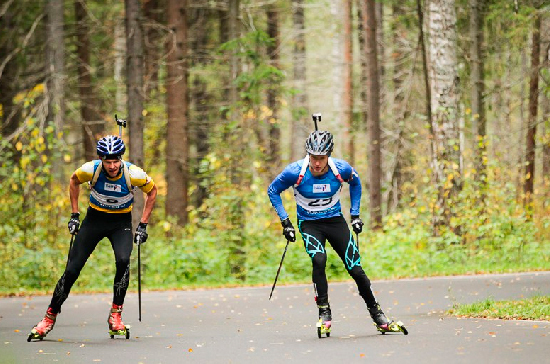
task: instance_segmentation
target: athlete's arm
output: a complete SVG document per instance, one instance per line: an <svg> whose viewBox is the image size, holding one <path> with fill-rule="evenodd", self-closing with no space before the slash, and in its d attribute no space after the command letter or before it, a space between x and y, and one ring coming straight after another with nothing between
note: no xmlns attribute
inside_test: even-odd
<svg viewBox="0 0 550 364"><path fill-rule="evenodd" d="M358 174L356 170L348 163L342 160L338 160L336 164L340 172L343 179L348 182L350 191L350 203L351 201L350 215L354 216L359 215L362 190L361 182Z"/></svg>
<svg viewBox="0 0 550 364"><path fill-rule="evenodd" d="M154 184L152 188L146 195L145 200L145 204L144 208L140 222L144 223L148 223L148 221L155 203L156 199L157 192L157 188Z"/></svg>
<svg viewBox="0 0 550 364"><path fill-rule="evenodd" d="M354 216L359 215L360 209L360 205L362 192L362 188L360 179L358 173L352 168L351 176L349 180L348 180L350 192L350 203L351 201L350 215Z"/></svg>
<svg viewBox="0 0 550 364"><path fill-rule="evenodd" d="M297 182L300 170L298 163L293 163L288 166L273 180L268 189L268 195L270 199L271 203L275 209L281 221L286 219L289 216L284 207L280 194L287 189Z"/></svg>
<svg viewBox="0 0 550 364"><path fill-rule="evenodd" d="M72 211L72 213L77 213L79 212L78 205L78 201L80 189L80 185L81 183L76 173L77 172L73 173L73 174L70 179L69 186L69 192Z"/></svg>

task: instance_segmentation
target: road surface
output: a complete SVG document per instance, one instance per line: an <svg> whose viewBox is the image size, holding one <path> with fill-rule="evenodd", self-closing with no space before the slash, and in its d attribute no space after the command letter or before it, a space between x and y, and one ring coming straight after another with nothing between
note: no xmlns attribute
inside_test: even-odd
<svg viewBox="0 0 550 364"><path fill-rule="evenodd" d="M401 334L379 335L374 326L353 282L329 283L329 292L333 316L332 337L318 339L316 331L317 312L311 285L276 286L272 301L268 300L271 287L251 287L185 291L143 292L142 322L138 321L137 294L131 293L127 295L123 320L132 327L130 341L120 337L110 339L106 329L111 296L106 294L71 295L65 304L53 331L42 341L28 343L26 339L30 330L42 317L50 300L49 296L0 298L0 363L279 363L283 362L316 363L533 363L550 363L550 322L461 319L443 314L455 303L470 303L491 297L497 300L550 294L550 272L516 274L448 277L373 282L373 289L387 315L404 322L409 332L408 336Z"/></svg>

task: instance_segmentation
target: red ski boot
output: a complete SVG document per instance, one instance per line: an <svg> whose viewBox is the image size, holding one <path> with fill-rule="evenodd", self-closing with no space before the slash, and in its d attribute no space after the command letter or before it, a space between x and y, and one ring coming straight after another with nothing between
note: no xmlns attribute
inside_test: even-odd
<svg viewBox="0 0 550 364"><path fill-rule="evenodd" d="M126 339L129 339L130 334L129 330L129 326L125 326L121 319L121 315L123 307L122 305L117 305L113 303L110 312L108 319L109 329L109 333L112 340L115 335L121 335L126 337Z"/></svg>
<svg viewBox="0 0 550 364"><path fill-rule="evenodd" d="M56 318L58 314L53 312L51 308L48 308L46 313L44 317L31 331L27 339L28 343L33 339L43 340L43 339L53 328L56 322Z"/></svg>

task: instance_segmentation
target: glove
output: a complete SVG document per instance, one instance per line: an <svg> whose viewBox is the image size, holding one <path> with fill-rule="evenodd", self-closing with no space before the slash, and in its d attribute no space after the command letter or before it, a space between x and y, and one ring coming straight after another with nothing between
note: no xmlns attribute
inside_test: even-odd
<svg viewBox="0 0 550 364"><path fill-rule="evenodd" d="M295 242L296 240L295 230L289 218L287 218L281 222L283 229L283 234L288 241Z"/></svg>
<svg viewBox="0 0 550 364"><path fill-rule="evenodd" d="M140 222L136 230L134 237L134 242L138 245L145 243L148 237L148 235L146 231L147 225L147 223L144 223Z"/></svg>
<svg viewBox="0 0 550 364"><path fill-rule="evenodd" d="M71 213L71 217L68 223L68 227L70 234L74 235L79 231L80 219L80 213Z"/></svg>
<svg viewBox="0 0 550 364"><path fill-rule="evenodd" d="M355 216L351 216L351 223L353 230L356 234L360 234L362 232L362 228L364 224L358 215L353 215Z"/></svg>

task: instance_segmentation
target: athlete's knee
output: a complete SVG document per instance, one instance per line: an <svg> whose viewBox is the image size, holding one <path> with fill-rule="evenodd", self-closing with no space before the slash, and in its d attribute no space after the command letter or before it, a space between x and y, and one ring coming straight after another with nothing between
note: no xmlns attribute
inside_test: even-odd
<svg viewBox="0 0 550 364"><path fill-rule="evenodd" d="M349 270L348 271L350 275L356 282L361 283L362 286L369 286L370 288L371 283L369 279L364 271L361 266L356 266Z"/></svg>
<svg viewBox="0 0 550 364"><path fill-rule="evenodd" d="M324 270L326 266L327 258L326 254L316 253L312 258L313 269L322 269Z"/></svg>
<svg viewBox="0 0 550 364"><path fill-rule="evenodd" d="M76 264L70 261L66 268L64 275L65 281L73 283L77 280L81 271L83 267L84 266L80 264Z"/></svg>

